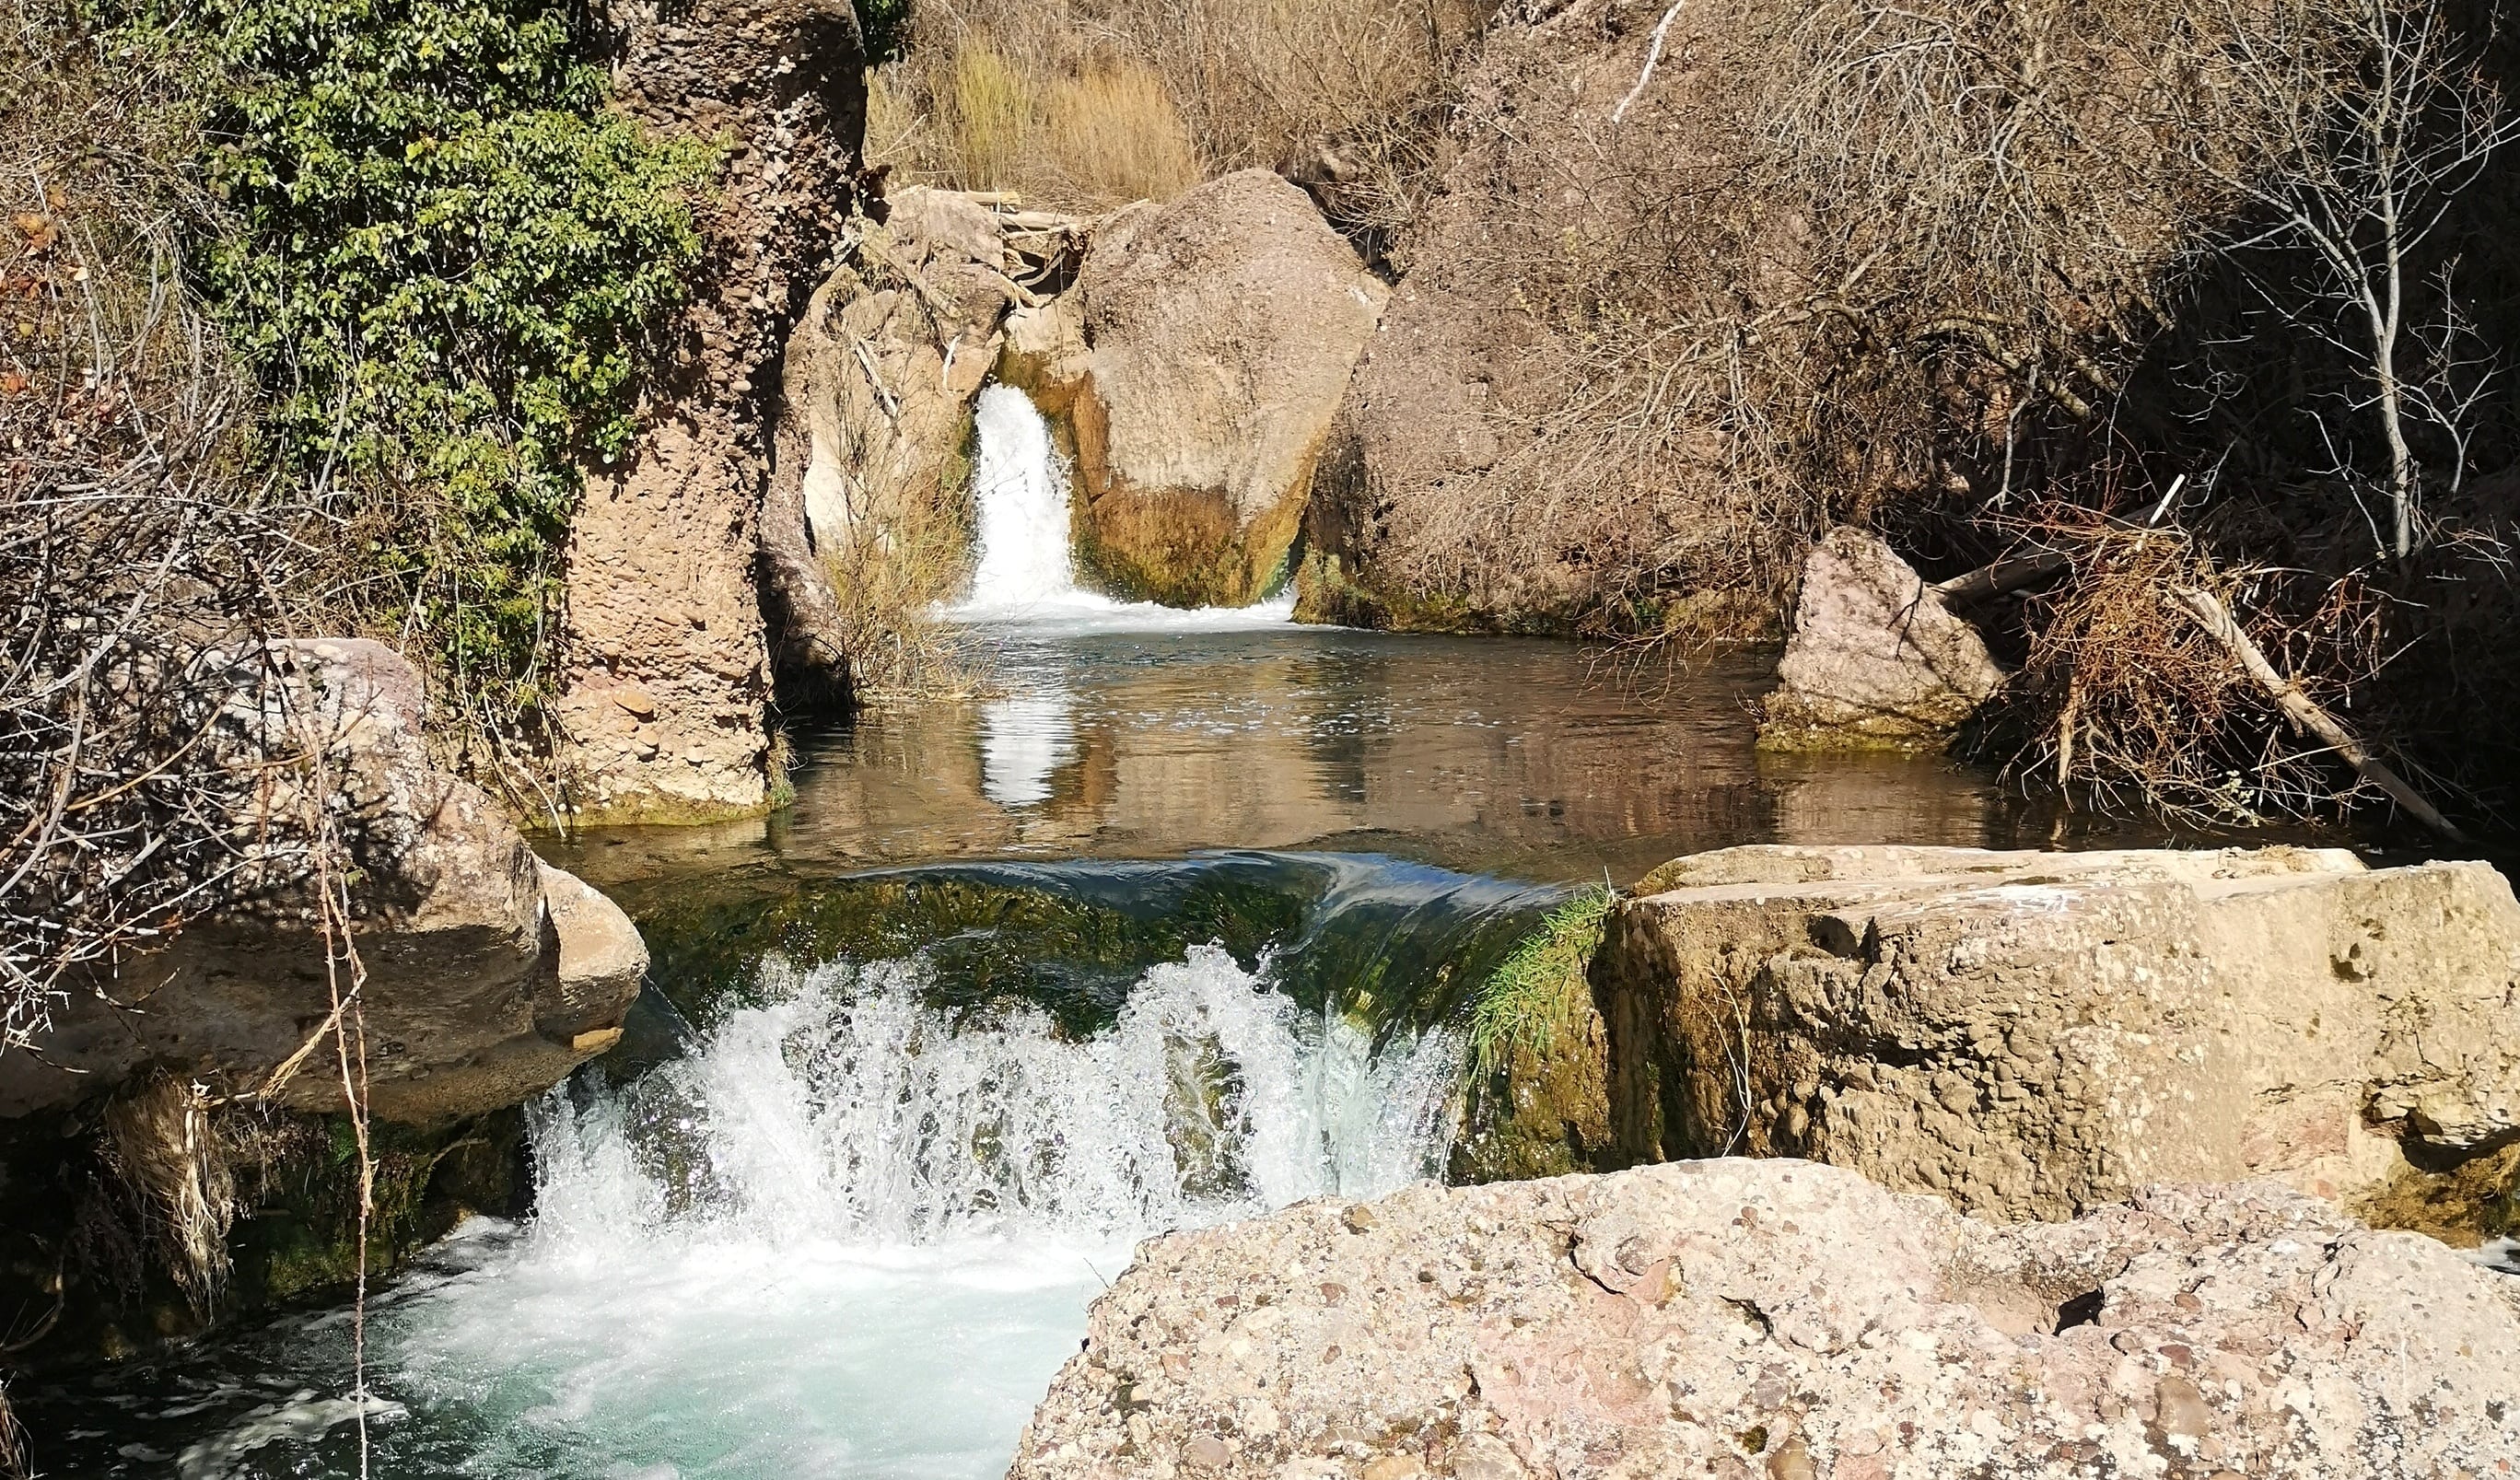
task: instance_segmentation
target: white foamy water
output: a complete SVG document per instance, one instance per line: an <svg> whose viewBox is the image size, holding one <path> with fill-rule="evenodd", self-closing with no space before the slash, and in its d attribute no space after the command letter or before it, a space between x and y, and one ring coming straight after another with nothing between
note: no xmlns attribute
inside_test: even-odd
<svg viewBox="0 0 2520 1480"><path fill-rule="evenodd" d="M1176 608L1153 603L1123 603L1077 585L1070 541L1071 512L1068 471L1058 457L1046 423L1021 389L993 383L980 392L975 413L976 454L973 480L978 556L970 597L941 614L966 623L1013 623L1078 632L1231 631L1289 624L1293 618L1293 591L1246 607Z"/></svg>
<svg viewBox="0 0 2520 1480"><path fill-rule="evenodd" d="M381 1358L415 1410L462 1409L473 1433L461 1472L486 1476L980 1476L1001 1473L1028 1412L1081 1335L1085 1305L1145 1234L1242 1216L1324 1192L1371 1195L1439 1172L1449 1147L1459 1045L1444 1033L1372 1045L1353 1023L1304 1012L1213 947L1147 972L1113 1024L1091 1037L1067 1038L1037 1009L996 1007L966 1022L928 1004L922 966L907 963L767 970L764 1005L735 1011L692 1054L622 1089L548 1097L532 1108L540 1211L521 1237L481 1236L469 1268L396 1305L380 1323Z"/></svg>

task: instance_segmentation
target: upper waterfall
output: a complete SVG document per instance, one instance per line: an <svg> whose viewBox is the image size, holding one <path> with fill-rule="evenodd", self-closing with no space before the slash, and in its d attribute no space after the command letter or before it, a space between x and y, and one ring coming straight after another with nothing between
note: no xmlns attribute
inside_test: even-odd
<svg viewBox="0 0 2520 1480"><path fill-rule="evenodd" d="M1111 630L1211 630L1288 623L1294 617L1292 589L1247 607L1174 608L1154 603L1124 603L1077 584L1071 542L1071 494L1067 468L1056 449L1047 423L1021 388L992 383L981 390L975 413L976 453L972 480L977 557L969 596L941 615L964 622L1041 622Z"/></svg>

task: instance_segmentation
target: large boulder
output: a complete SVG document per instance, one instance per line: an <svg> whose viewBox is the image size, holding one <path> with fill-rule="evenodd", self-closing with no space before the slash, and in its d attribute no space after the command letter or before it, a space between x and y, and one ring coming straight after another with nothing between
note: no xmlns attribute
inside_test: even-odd
<svg viewBox="0 0 2520 1480"><path fill-rule="evenodd" d="M789 330L829 272L840 223L857 193L865 100L863 53L849 0L704 0L694 7L640 1L607 10L618 105L652 128L729 145L728 162L708 212L688 306L666 333L638 441L620 461L591 470L568 535L562 673L552 713L564 739L568 803L580 822L695 822L761 811L767 804L769 660L756 572L781 363Z"/></svg>
<svg viewBox="0 0 2520 1480"><path fill-rule="evenodd" d="M2272 1186L2154 1188L2069 1225L1990 1226L1838 1169L1798 1162L1726 1160L1460 1189L1421 1186L1369 1204L1317 1200L1256 1221L1154 1239L1093 1308L1084 1349L1064 1366L1018 1443L1013 1480L1218 1475L1275 1480L1701 1476L1730 1480L1912 1480L2170 1476L2293 1480L2503 1475L2520 1446L2520 1285L2417 1235L2367 1231L2317 1201Z"/></svg>
<svg viewBox="0 0 2520 1480"><path fill-rule="evenodd" d="M1071 420L1079 478L1079 555L1091 573L1114 591L1181 605L1248 604L1281 568L1299 529L1318 456L1358 354L1376 325L1387 292L1301 191L1267 170L1246 170L1205 183L1169 204L1130 206L1098 224L1076 286L1087 354L1082 382L1043 376L1053 397L1072 393ZM1052 347L1044 371L1056 367L1061 326L1054 319L1027 326L1029 339Z"/></svg>
<svg viewBox="0 0 2520 1480"><path fill-rule="evenodd" d="M1758 743L1776 749L1941 747L2006 678L1974 626L1950 612L1911 567L1877 537L1841 525L1825 534L1806 561L1790 618L1788 643L1778 671L1778 688L1767 697Z"/></svg>
<svg viewBox="0 0 2520 1480"><path fill-rule="evenodd" d="M357 949L369 1108L379 1120L434 1124L513 1105L547 1088L615 1042L648 962L644 943L620 908L564 872L540 864L504 810L475 787L433 768L421 736L420 677L392 650L368 640L287 644L274 654L283 674L273 701L322 753L332 809L348 847L349 942ZM0 1121L67 1107L150 1077L172 1076L225 1097L321 1112L344 1105L339 1061L324 1044L286 1074L353 983L347 964L332 961L318 904L326 879L302 874L292 883L191 923L170 944L65 996L32 1051L0 1054ZM289 821L238 818L244 848L286 846ZM279 815L292 805L285 786L271 795Z"/></svg>
<svg viewBox="0 0 2520 1480"><path fill-rule="evenodd" d="M2349 1203L2374 1195L2413 1163L2436 1174L2520 1139L2520 909L2503 877L2479 862L2370 870L2341 850L2042 853L1941 848L1751 846L1688 857L1656 871L1615 914L1594 973L1607 1022L1612 1127L1628 1161L1730 1153L1803 1156L1850 1167L1894 1188L1941 1193L1965 1210L2004 1219L2067 1219L2154 1181L2271 1179Z"/></svg>

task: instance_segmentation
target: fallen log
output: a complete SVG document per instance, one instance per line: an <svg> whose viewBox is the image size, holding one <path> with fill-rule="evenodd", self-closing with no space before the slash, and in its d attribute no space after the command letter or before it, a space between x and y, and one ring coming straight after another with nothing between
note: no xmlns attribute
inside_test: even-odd
<svg viewBox="0 0 2520 1480"><path fill-rule="evenodd" d="M2201 588L2191 587L2175 590L2168 599L2198 621L2205 631L2227 650L2297 728L2318 738L2355 768L2357 772L2445 839L2462 844L2466 841L2461 831L2374 754L2325 709L2304 695L2295 683L2281 676L2214 594Z"/></svg>
<svg viewBox="0 0 2520 1480"><path fill-rule="evenodd" d="M1934 585L1931 589L1947 605L1966 605L2030 586L2071 569L2071 557L2061 552L2040 551L2028 555L2009 557Z"/></svg>

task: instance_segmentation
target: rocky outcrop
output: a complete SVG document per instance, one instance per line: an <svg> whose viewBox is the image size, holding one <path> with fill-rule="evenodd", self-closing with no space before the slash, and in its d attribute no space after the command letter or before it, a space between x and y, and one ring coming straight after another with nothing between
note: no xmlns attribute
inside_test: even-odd
<svg viewBox="0 0 2520 1480"><path fill-rule="evenodd" d="M1072 390L1070 417L1078 459L1080 559L1109 590L1182 605L1248 604L1282 567L1298 531L1317 458L1360 349L1373 331L1387 293L1301 191L1269 171L1247 170L1203 184L1168 205L1132 205L1098 224L1074 292L1080 297L1085 374L1064 385L1045 372L1053 399ZM1027 326L1027 341L1049 345L1044 368L1076 361L1058 320Z"/></svg>
<svg viewBox="0 0 2520 1480"><path fill-rule="evenodd" d="M816 292L787 346L781 454L764 507L762 544L780 642L776 664L783 705L796 710L846 692L863 677L850 671L851 608L863 611L916 610L954 597L967 570L972 403L998 358L1007 313L1034 296L1008 278L1000 222L992 210L962 195L911 187L893 194L884 222L854 220L846 257Z"/></svg>
<svg viewBox="0 0 2520 1480"><path fill-rule="evenodd" d="M418 674L389 649L366 640L291 644L278 652L294 711L322 744L354 876L350 931L364 973L359 993L367 1050L368 1105L379 1120L432 1124L513 1105L553 1084L614 1042L647 964L645 945L617 906L563 872L541 865L503 810L477 788L432 768L419 733L423 700ZM62 1109L154 1075L202 1084L210 1093L319 1112L342 1108L341 1074L328 1051L290 1075L280 1072L330 1017L336 991L348 990L347 966L331 964L315 904L322 881L303 877L294 886L189 924L165 950L136 958L56 1005L53 1029L26 1052L0 1055L0 1121Z"/></svg>
<svg viewBox="0 0 2520 1480"><path fill-rule="evenodd" d="M1802 1156L1847 1166L1897 1189L1939 1192L1965 1210L2004 1219L2068 1219L2153 1181L2272 1179L2332 1199L2367 1199L2413 1164L2436 1174L2520 1139L2520 905L2499 874L2474 862L2369 871L2343 851L2008 853L1946 848L1754 846L1687 857L1656 871L1615 914L1594 975L1608 1024L1612 1126L1628 1161L1727 1153Z"/></svg>
<svg viewBox="0 0 2520 1480"><path fill-rule="evenodd" d="M864 112L863 59L853 8L844 0L706 0L694 8L634 4L606 12L616 30L612 67L620 107L655 128L732 144L718 198L704 219L703 255L645 409L645 431L621 463L592 470L567 544L566 671L553 714L566 738L570 803L580 821L694 821L758 810L766 804L768 656L755 573L780 366L789 329L830 268L832 244L856 195Z"/></svg>
<svg viewBox="0 0 2520 1480"><path fill-rule="evenodd" d="M1806 561L1790 617L1788 642L1778 671L1778 688L1766 698L1758 743L1767 749L1940 748L2006 678L1973 625L1946 610L1940 599L1881 539L1843 525L1825 534Z"/></svg>
<svg viewBox="0 0 2520 1480"><path fill-rule="evenodd" d="M2417 1235L2368 1231L2314 1200L2272 1186L2152 1188L2067 1225L1990 1226L1828 1166L1729 1159L1465 1189L1418 1187L1370 1204L1319 1200L1253 1222L1151 1240L1092 1311L1085 1348L1063 1368L1020 1441L1012 1477L1266 1476L1273 1480L1698 1476L1801 1480L2184 1476L2312 1480L2500 1474L2520 1448L2520 1285Z"/></svg>

